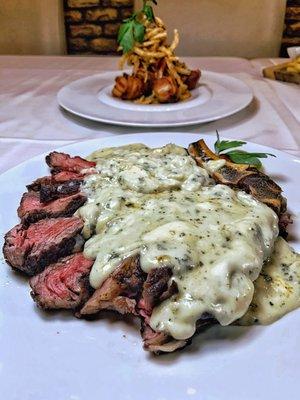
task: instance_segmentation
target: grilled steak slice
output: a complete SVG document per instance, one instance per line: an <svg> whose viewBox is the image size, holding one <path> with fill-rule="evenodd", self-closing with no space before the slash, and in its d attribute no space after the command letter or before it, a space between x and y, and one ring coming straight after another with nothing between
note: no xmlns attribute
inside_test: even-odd
<svg viewBox="0 0 300 400"><path fill-rule="evenodd" d="M51 184L45 185L41 185L40 192L39 191L40 201L42 203L47 203L53 200L74 194L79 192L81 183L81 181L77 180L70 180L70 181L62 183Z"/></svg>
<svg viewBox="0 0 300 400"><path fill-rule="evenodd" d="M136 307L137 301L141 294L144 280L145 280L145 273L141 270L138 256L134 256L126 259L121 264L106 280L101 287L96 290L93 295L84 306L81 310L80 315L86 315L98 313L101 310L108 309L117 311L122 314L126 314L128 313L137 315Z"/></svg>
<svg viewBox="0 0 300 400"><path fill-rule="evenodd" d="M165 333L153 331L148 324L152 311L154 306L158 304L177 292L177 286L175 282L169 283L172 275L172 271L170 267L165 267L154 269L147 276L141 269L139 263L139 257L135 256L127 258L94 293L80 311L80 316L89 315L97 313L102 310L115 310L122 314L131 314L140 316L142 319L142 327L141 331L144 339L144 348L150 351L158 353L163 352L171 352L183 347L187 344L187 341L179 341L175 340Z"/></svg>
<svg viewBox="0 0 300 400"><path fill-rule="evenodd" d="M83 180L85 175L83 173L79 173L68 171L60 171L62 172L57 172L52 175L52 179L56 182L58 183L61 182L66 182L72 180L77 180L81 181Z"/></svg>
<svg viewBox="0 0 300 400"><path fill-rule="evenodd" d="M66 171L78 173L81 173L83 170L92 168L96 166L96 163L88 161L78 156L72 157L67 154L57 152L53 152L46 156L46 162L52 170L56 171Z"/></svg>
<svg viewBox="0 0 300 400"><path fill-rule="evenodd" d="M166 334L162 332L156 332L146 323L142 322L141 333L143 340L144 345L144 349L151 352L155 354L168 353L173 352L184 347L192 341L190 339L186 340L177 340Z"/></svg>
<svg viewBox="0 0 300 400"><path fill-rule="evenodd" d="M143 339L144 345L144 349L151 352L155 354L169 353L183 348L192 343L193 337L185 340L177 340L163 332L156 332L143 320L141 328L141 334ZM202 330L206 328L215 324L216 320L212 316L207 314L203 314L203 315L197 322L197 327L195 335L199 334Z"/></svg>
<svg viewBox="0 0 300 400"><path fill-rule="evenodd" d="M28 192L39 192L40 200L41 203L46 203L56 199L62 197L73 194L78 193L80 188L81 182L83 181L84 175L80 174L77 174L73 172L64 171L53 175L39 178L27 186Z"/></svg>
<svg viewBox="0 0 300 400"><path fill-rule="evenodd" d="M178 292L178 288L176 282L172 281L169 285L169 282L172 276L172 269L169 267L162 267L151 270L148 275L143 287L142 298L140 301L139 306L148 314L152 312L153 307L172 296L174 294Z"/></svg>
<svg viewBox="0 0 300 400"><path fill-rule="evenodd" d="M142 296L138 304L139 309L139 313L142 318L141 333L144 343L144 349L157 354L165 352L172 352L186 346L188 341L179 341L174 339L164 332L155 332L149 325L151 315L154 307L178 292L178 288L175 281L171 281L172 273L172 269L169 267L160 267L162 268L157 268L150 271L144 284L143 289Z"/></svg>
<svg viewBox="0 0 300 400"><path fill-rule="evenodd" d="M30 192L23 194L20 205L18 209L18 215L21 219L23 224L27 224L35 222L42 219L49 218L65 217L72 216L77 209L83 205L86 201L86 196L81 193L75 194L55 200L51 201L48 203L44 204L40 202L40 196L38 192Z"/></svg>
<svg viewBox="0 0 300 400"><path fill-rule="evenodd" d="M31 294L33 298L42 309L75 309L80 306L89 298L91 291L89 283L89 273L93 264L93 261L84 257L82 253L78 253L61 259L56 263L49 265L44 271L30 279L30 285L32 289Z"/></svg>
<svg viewBox="0 0 300 400"><path fill-rule="evenodd" d="M286 201L282 194L281 188L272 180L266 175L255 168L249 166L244 164L236 164L231 162L225 157L214 154L207 146L203 140L190 144L188 148L189 154L194 158L198 165L205 167L205 163L211 160L220 160L225 159L225 165L218 170L210 173L215 181L244 191L253 195L258 200L262 202L274 210L279 216L286 212Z"/></svg>
<svg viewBox="0 0 300 400"><path fill-rule="evenodd" d="M75 173L73 172L63 171L52 175L51 176L47 176L40 178L37 179L29 185L26 186L29 192L30 191L40 191L42 186L47 185L52 185L73 181L77 181L82 182L83 178L84 180L84 175Z"/></svg>
<svg viewBox="0 0 300 400"><path fill-rule="evenodd" d="M157 268L150 271L144 284L143 289L142 295L138 303L138 310L139 314L143 319L146 324L149 324L151 315L154 307L170 297L174 294L178 292L178 288L176 282L171 280L172 275L172 271L170 267L160 267L162 268Z"/></svg>
<svg viewBox="0 0 300 400"><path fill-rule="evenodd" d="M41 188L42 185L48 185L53 183L53 177L51 176L46 176L37 179L30 184L26 186L29 192L30 191L34 191L39 192Z"/></svg>
<svg viewBox="0 0 300 400"><path fill-rule="evenodd" d="M184 340L177 340L166 333L153 330L150 326L150 319L154 307L178 292L178 288L176 282L171 280L172 274L172 269L169 267L162 267L153 270L148 274L144 287L141 298L138 304L138 308L139 314L142 319L141 330L145 350L155 353L155 354L168 353L181 349L191 343L192 338ZM204 313L197 323L197 332L199 332L202 328L215 322L211 315Z"/></svg>
<svg viewBox="0 0 300 400"><path fill-rule="evenodd" d="M79 234L83 227L83 221L79 218L74 217L70 218L66 218L46 219L31 225L27 228L20 224L11 229L5 236L5 241L3 251L6 260L12 267L21 271L29 275L33 275L43 270L48 265L55 262L60 258L80 250L83 244L82 238Z"/></svg>

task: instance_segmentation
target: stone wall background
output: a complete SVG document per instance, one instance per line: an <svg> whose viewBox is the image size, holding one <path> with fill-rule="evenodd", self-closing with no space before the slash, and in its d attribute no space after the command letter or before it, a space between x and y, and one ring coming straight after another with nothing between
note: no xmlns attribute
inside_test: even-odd
<svg viewBox="0 0 300 400"><path fill-rule="evenodd" d="M133 14L134 0L64 0L64 10L66 31L67 47L68 54L116 54L117 50L117 33L122 20ZM300 46L300 0L288 0L285 21L285 28L283 34L281 52L281 56L287 57L286 48L290 46Z"/></svg>
<svg viewBox="0 0 300 400"><path fill-rule="evenodd" d="M133 6L134 0L64 0L64 9L67 44L67 50L68 54L116 54L117 48L117 43L116 38L121 21L133 13Z"/></svg>
<svg viewBox="0 0 300 400"><path fill-rule="evenodd" d="M296 46L300 46L300 0L287 0L287 7L285 21L285 28L283 34L281 53L281 56L286 57L288 56L286 51L287 47Z"/></svg>

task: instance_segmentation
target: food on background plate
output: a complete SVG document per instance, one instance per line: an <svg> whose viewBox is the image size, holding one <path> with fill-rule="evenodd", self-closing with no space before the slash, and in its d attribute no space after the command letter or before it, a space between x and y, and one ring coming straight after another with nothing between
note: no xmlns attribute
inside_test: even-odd
<svg viewBox="0 0 300 400"><path fill-rule="evenodd" d="M263 73L264 77L271 79L276 80L293 83L300 84L300 56L297 57L287 62L276 65L269 67L263 69Z"/></svg>
<svg viewBox="0 0 300 400"><path fill-rule="evenodd" d="M117 78L112 92L113 96L125 100L131 100L141 104L170 103L187 100L191 97L191 90L195 89L201 75L200 70L191 70L174 54L175 50L179 43L179 33L175 29L173 42L169 45L167 43L167 33L166 28L163 22L160 18L154 16L153 10L150 4L152 1L145 1L141 11L133 14L129 19L125 20L120 29L118 39L123 55L120 64L122 69L126 63L134 69L131 75L125 73ZM156 0L152 2L156 4Z"/></svg>
<svg viewBox="0 0 300 400"><path fill-rule="evenodd" d="M145 349L155 353L172 352L187 345L195 334L208 325L270 323L299 306L300 292L299 278L300 256L291 249L283 238L290 222L281 188L260 170L260 159L269 156L264 153L249 153L240 149L245 143L240 141L223 141L218 137L214 154L202 140L191 144L187 149L171 144L153 150L140 143L95 151L88 160L54 152L45 158L51 169L51 175L41 178L30 184L18 210L22 222L5 234L4 255L11 267L30 276L31 295L42 309L71 309L81 318L98 315L102 310L113 310L123 314L130 314L140 318ZM75 196L80 196L84 203L73 200ZM34 201L23 201L33 196Z"/></svg>

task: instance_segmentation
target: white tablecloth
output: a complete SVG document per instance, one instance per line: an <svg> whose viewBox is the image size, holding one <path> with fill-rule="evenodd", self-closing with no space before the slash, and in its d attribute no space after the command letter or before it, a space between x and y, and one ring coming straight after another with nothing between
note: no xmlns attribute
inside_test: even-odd
<svg viewBox="0 0 300 400"><path fill-rule="evenodd" d="M112 144L114 134L135 133L147 131L141 128L124 128L92 122L76 117L59 109L56 99L56 95L59 89L68 83L79 78L105 71L117 69L117 59L112 57L79 57L13 56L0 56L0 173L33 156L69 143L112 135ZM170 129L170 131L209 133L214 135L217 128L223 137L237 138L271 146L300 157L300 87L296 85L270 81L262 78L261 71L262 67L276 62L270 59L249 61L237 58L189 58L185 60L190 66L228 74L241 79L252 88L255 98L252 104L243 111L235 115L216 122L185 128Z"/></svg>

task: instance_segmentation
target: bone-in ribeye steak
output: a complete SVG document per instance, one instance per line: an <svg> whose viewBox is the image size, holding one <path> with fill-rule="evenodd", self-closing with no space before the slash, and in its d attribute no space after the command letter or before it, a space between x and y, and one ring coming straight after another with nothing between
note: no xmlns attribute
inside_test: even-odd
<svg viewBox="0 0 300 400"><path fill-rule="evenodd" d="M6 261L15 269L33 276L30 280L31 294L38 306L44 309L71 309L77 311L77 316L84 317L107 309L117 311L122 314L132 314L141 318L142 324L141 332L145 349L157 353L174 351L187 345L191 340L176 340L164 333L154 331L149 324L154 307L178 292L177 284L172 280L172 270L169 266L153 269L148 275L141 269L139 255L126 258L96 291L89 285L89 274L94 261L86 258L81 251L85 240L80 234L83 227L83 221L72 214L85 203L86 197L81 191L81 184L86 174L97 173L94 168L96 164L78 157L72 157L64 153L52 152L45 159L51 170L51 175L40 178L27 186L28 191L22 197L18 212L21 222L6 234L3 250ZM215 181L230 184L251 193L276 210L285 229L290 221L286 212L286 206L279 187L265 175L259 172L227 163L232 176L243 173L243 187L231 182L223 182L224 176L215 176ZM190 145L189 152L201 166L207 159L215 157L201 141ZM198 329L215 322L210 315L203 315L198 322Z"/></svg>

